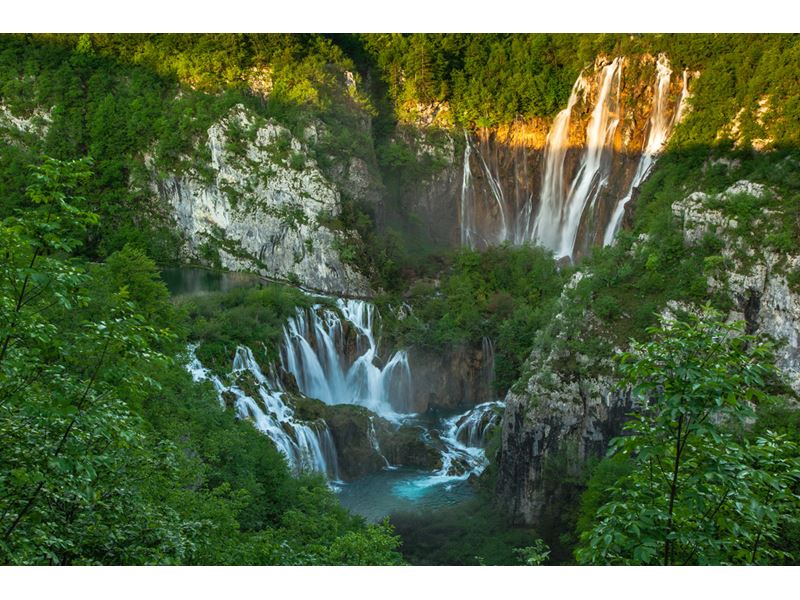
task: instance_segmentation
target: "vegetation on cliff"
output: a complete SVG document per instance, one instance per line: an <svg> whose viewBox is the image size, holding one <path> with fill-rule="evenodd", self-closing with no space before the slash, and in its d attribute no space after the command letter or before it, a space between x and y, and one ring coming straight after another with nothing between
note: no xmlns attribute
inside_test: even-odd
<svg viewBox="0 0 800 600"><path fill-rule="evenodd" d="M797 539L792 539L800 518L800 449L792 438L769 431L742 433L746 419L756 416L751 405L770 403L769 392L780 388L777 370L772 362L770 345L744 333L744 323L725 324L713 311L699 316L690 315L683 320L664 320L660 327L649 331L653 341L634 345L633 351L619 355L620 385L632 387L637 409L625 426L626 435L613 441L609 461L628 461L630 467L607 487L594 515L590 516L576 555L580 562L594 564L660 564L669 565L768 564L796 562Z"/></svg>
<svg viewBox="0 0 800 600"><path fill-rule="evenodd" d="M64 163L50 158L34 172L25 203L0 223L0 360L0 464L0 564L397 564L397 540L386 527L372 526L344 511L320 477L292 477L284 460L267 437L220 408L211 385L194 383L182 365L186 327L183 315L173 307L151 259L128 247L95 265L73 257L87 228L96 224L98 216L85 208L92 204L75 193L90 173L85 162Z"/></svg>
<svg viewBox="0 0 800 600"><path fill-rule="evenodd" d="M360 159L386 206L370 205L342 190L342 211L325 222L333 229L358 232L339 242L339 255L360 267L384 293L384 333L397 343L430 348L494 341L497 390L523 389L534 367L530 354L559 356L556 366L570 382L602 372L614 350L636 340L627 383L683 381L648 359L684 356L704 396L664 396L653 387L651 411L631 421L631 434L593 470L589 462L570 484L583 495L583 509L563 511L582 536L577 556L581 562L693 563L792 562L798 555L796 508L797 413L783 403L758 403L754 425L735 427L746 413L738 395L726 403L731 387L767 392L751 371L716 373L710 389L692 361L706 348L719 347L734 366L771 365L755 344L728 348L704 323L650 330L670 300L684 307L708 302L725 311L735 306L726 286L730 271L764 249L785 257L800 245L798 36L710 35L204 35L0 36L0 190L1 248L0 313L0 562L29 564L256 564L397 563L397 539L388 527L368 525L343 511L320 479L292 476L269 440L219 407L211 386L194 383L180 363L187 339L203 341L198 353L207 365L227 370L234 346L259 340L266 360L273 357L284 320L308 298L286 287L240 290L172 306L154 265L177 261L180 243L163 208L154 199L149 171L205 172L204 132L236 104L288 127L298 139L312 123L320 134L308 150L332 182L352 159ZM564 289L576 267L557 266L549 254L531 246L436 254L414 227L382 228L404 193L437 174L458 151L452 130L497 126L531 118L547 120L564 107L574 80L597 56L667 53L674 68L701 73L690 83L690 110L632 204L636 208L612 247L594 250L579 266L583 277ZM520 562L511 550L532 540L482 505L448 513L440 530L423 518L398 518L414 562ZM764 185L767 193L716 197L710 207L736 222L736 255L728 254L730 241L710 231L690 246L672 206L694 191L717 195L741 179ZM666 459L687 452L674 477L650 479L649 460ZM732 415L722 425L696 424L718 398ZM783 260L776 268L797 290L800 274ZM239 130L230 144L239 153L251 132ZM690 434L674 428L684 413L694 421ZM681 331L702 348L689 352ZM752 483L728 490L745 474ZM299 170L303 156L285 157ZM574 532L560 531L569 547ZM392 312L407 302L413 311Z"/></svg>

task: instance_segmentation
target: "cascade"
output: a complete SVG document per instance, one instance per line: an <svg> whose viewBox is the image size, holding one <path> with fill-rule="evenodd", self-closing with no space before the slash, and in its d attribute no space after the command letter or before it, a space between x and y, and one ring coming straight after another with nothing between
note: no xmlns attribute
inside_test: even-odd
<svg viewBox="0 0 800 600"><path fill-rule="evenodd" d="M370 415L368 422L367 437L373 449L383 460L387 468L390 469L394 468L383 453L382 453L375 429L374 424L374 418Z"/></svg>
<svg viewBox="0 0 800 600"><path fill-rule="evenodd" d="M472 238L474 227L472 222L473 216L473 212L472 207L469 201L471 184L472 179L469 161L471 153L471 144L466 129L464 132L465 142L464 159L462 179L462 186L460 208L460 226L461 242L462 246L472 248L473 244Z"/></svg>
<svg viewBox="0 0 800 600"><path fill-rule="evenodd" d="M461 194L460 223L462 244L471 247L508 241L514 244L536 243L552 250L558 259L564 257L572 260L592 243L610 244L621 225L625 210L635 191L650 173L669 136L681 118L688 95L688 72L683 73L683 89L677 102L671 94L673 71L666 56L662 54L656 59L648 89L653 91L649 111L640 120L629 112L639 105L637 85L623 95L623 72L626 68L626 58L617 57L595 70L582 72L573 85L566 107L557 114L545 139L542 153L521 154L501 145L488 149L499 157L491 162L468 137L466 143ZM486 176L479 182L474 179L475 168ZM578 147L575 142L582 138L584 142Z"/></svg>
<svg viewBox="0 0 800 600"><path fill-rule="evenodd" d="M469 447L484 447L486 442L486 435L500 420L503 403L496 401L479 404L455 420L455 430L452 436L461 443Z"/></svg>
<svg viewBox="0 0 800 600"><path fill-rule="evenodd" d="M497 205L501 221L501 229L497 237L497 243L501 243L508 238L508 229L506 213L506 202L499 179L495 177L479 150L476 148L476 154L480 160L481 165L486 176L490 188L491 194Z"/></svg>
<svg viewBox="0 0 800 600"><path fill-rule="evenodd" d="M683 88L676 107L673 111L669 101L670 82L672 71L666 56L661 54L656 64L657 79L653 97L652 111L648 123L648 135L636 171L626 196L619 200L606 229L603 242L606 246L611 244L621 224L624 213L625 207L630 200L634 191L649 174L671 131L676 123L680 121L683 109L688 93L687 85L688 81L687 70L683 74Z"/></svg>
<svg viewBox="0 0 800 600"><path fill-rule="evenodd" d="M573 109L586 88L585 79L581 76L576 81L572 89L567 107L557 115L546 139L543 182L539 209L530 238L544 246L553 249L559 248L561 227L564 216L563 210L565 198L565 176L564 169L569 140L569 125Z"/></svg>
<svg viewBox="0 0 800 600"><path fill-rule="evenodd" d="M579 227L581 223L586 205L590 201L593 208L598 195L607 182L610 170L613 137L619 122L619 97L621 78L621 58L615 58L613 62L602 69L600 90L586 130L586 144L578 171L567 194L560 231L560 243L555 250L558 257L566 256L572 258Z"/></svg>
<svg viewBox="0 0 800 600"><path fill-rule="evenodd" d="M444 419L440 432L442 467L431 476L414 481L414 487L425 488L444 483L467 480L471 475L480 475L488 464L484 448L486 434L499 420L500 412L505 405L500 400L481 404L461 414Z"/></svg>
<svg viewBox="0 0 800 600"><path fill-rule="evenodd" d="M336 303L342 317L333 310L317 306L310 310L299 309L284 329L284 339L281 351L281 361L283 368L294 376L301 392L306 396L317 398L330 405L346 403L363 406L390 420L397 421L410 405L412 390L410 369L406 350L396 351L383 366L379 366L378 346L374 336L374 306L366 301L340 298ZM356 331L355 351L357 355L354 360L348 358L345 336L345 324Z"/></svg>
<svg viewBox="0 0 800 600"><path fill-rule="evenodd" d="M250 418L257 429L269 437L284 456L294 472L314 471L326 474L336 481L339 477L336 449L330 431L324 422L307 423L295 420L293 411L283 400L283 387L276 377L266 377L255 360L250 349L240 345L235 352L232 370L228 377L233 383L227 386L217 377L210 374L196 357L194 347L189 347L190 361L187 367L195 381L210 380L217 391L220 402L224 407L225 393L234 398L234 408L239 418ZM242 374L250 375L256 384L257 399L249 395L234 383Z"/></svg>

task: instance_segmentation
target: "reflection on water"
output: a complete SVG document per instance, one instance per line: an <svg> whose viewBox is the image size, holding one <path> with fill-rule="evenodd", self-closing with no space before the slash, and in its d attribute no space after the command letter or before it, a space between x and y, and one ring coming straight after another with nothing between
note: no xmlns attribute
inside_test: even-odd
<svg viewBox="0 0 800 600"><path fill-rule="evenodd" d="M246 273L230 272L218 272L200 268L182 267L178 268L169 268L162 270L161 276L173 296L192 295L212 292L225 291L235 288L256 285L265 281L258 276Z"/></svg>

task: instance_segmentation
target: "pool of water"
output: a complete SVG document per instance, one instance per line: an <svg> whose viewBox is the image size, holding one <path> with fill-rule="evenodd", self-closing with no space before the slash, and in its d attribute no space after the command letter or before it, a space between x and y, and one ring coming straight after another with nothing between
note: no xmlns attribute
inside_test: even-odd
<svg viewBox="0 0 800 600"><path fill-rule="evenodd" d="M212 292L225 291L239 287L253 286L265 281L256 275L245 273L212 271L207 269L187 267L171 268L162 270L161 276L172 296L178 296L200 294Z"/></svg>
<svg viewBox="0 0 800 600"><path fill-rule="evenodd" d="M369 521L378 522L390 514L402 512L414 512L448 507L465 501L475 496L472 485L463 477L447 477L413 469L397 468L380 471L349 483L337 483L333 484L342 505L353 513L363 516Z"/></svg>

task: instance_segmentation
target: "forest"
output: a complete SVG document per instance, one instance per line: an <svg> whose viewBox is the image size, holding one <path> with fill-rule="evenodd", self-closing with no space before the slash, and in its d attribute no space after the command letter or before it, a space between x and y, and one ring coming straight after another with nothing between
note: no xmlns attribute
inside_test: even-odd
<svg viewBox="0 0 800 600"><path fill-rule="evenodd" d="M0 565L402 565L406 564L795 565L800 559L800 435L792 347L768 334L765 293L754 300L734 291L737 273L751 274L767 260L765 283L778 278L790 313L800 287L800 150L800 39L797 35L697 34L3 34L0 38L0 513ZM480 402L505 401L506 410L481 441L481 472L456 474L469 490L469 501L436 510L400 511L375 521L346 508L326 472L295 468L270 438L220 393L210 378L199 380L185 367L195 358L214 376L228 376L239 347L251 347L267 379L286 356L287 323L299 314L346 317L347 294L321 294L299 279L242 267L255 275L251 285L180 298L167 288L164 269L194 267L226 272L218 257L238 254L216 241L187 256L187 239L154 181L183 178L211 188L223 179L207 142L209 129L238 107L252 115L251 129L228 128L224 151L246 165L261 130L278 123L287 133L268 150L277 165L300 178L312 164L326 179L339 202L336 214L319 214L315 227L330 230L338 261L362 275L376 314L365 337L347 341L360 323L342 325L343 360L356 357L368 337L381 352L370 365L386 374L394 352L442 357L492 348L490 393ZM666 54L677 72L695 73L689 109L641 185L613 245L595 247L578 261L565 261L541 245L501 243L477 249L435 240L407 203L448 177L461 189L462 157L481 135L520 123L551 123L567 104L575 81L602 56L651 56ZM551 418L544 391L560 384L588 402L605 378L613 378L613 393L632 403L601 445L580 456L566 441L540 466L545 509L534 523L504 505L514 433L509 405L525 401L520 414ZM428 451L383 430L377 409L357 442L390 464L389 451L417 460ZM705 232L691 245L674 208L692 193L705 193L703 210L731 228ZM427 410L430 419L466 407L459 400ZM231 204L257 211L251 194L230 192ZM725 193L742 180L761 186L765 193ZM279 214L285 227L309 225L301 212ZM363 164L364 194L348 178L353 164ZM286 395L314 395L282 374ZM281 178L274 165L255 165L268 180ZM458 204L460 198L438 197L442 207ZM441 425L431 444L447 437ZM308 238L306 251L323 242Z"/></svg>

